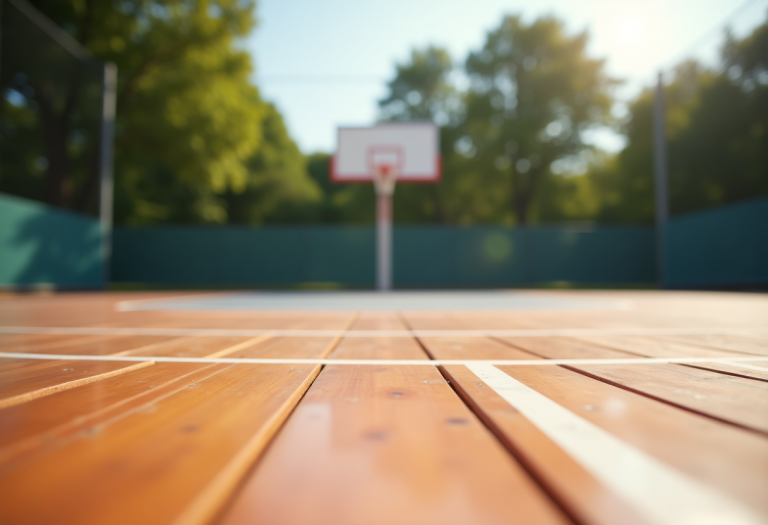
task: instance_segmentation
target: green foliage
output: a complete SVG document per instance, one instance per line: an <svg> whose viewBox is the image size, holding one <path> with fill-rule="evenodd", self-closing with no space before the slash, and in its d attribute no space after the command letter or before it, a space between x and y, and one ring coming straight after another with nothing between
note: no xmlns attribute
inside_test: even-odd
<svg viewBox="0 0 768 525"><path fill-rule="evenodd" d="M389 95L379 102L382 119L398 121L428 119L440 124L444 178L438 186L400 185L395 202L395 220L405 222L477 223L524 224L540 216L554 221L587 214L595 208L595 200L586 196L589 182L552 175L550 165L554 162L567 160L586 149L581 134L591 125L609 123L608 112L612 103L610 91L615 82L603 73L603 62L586 57L586 33L571 37L565 34L562 22L544 17L527 26L519 17L505 17L499 27L489 33L482 49L469 55L464 68L471 82L469 91L461 94L451 83L452 61L446 50L434 47L413 51L409 63L397 64L395 77L389 84ZM584 195L579 205L569 204L561 195Z"/></svg>
<svg viewBox="0 0 768 525"><path fill-rule="evenodd" d="M470 54L465 66L471 82L466 101L465 150L471 154L476 169L500 175L484 177L483 183L491 191L509 195L517 224L528 224L535 197L544 179L550 176L553 163L567 160L585 149L582 134L593 125L610 123L611 91L616 82L605 74L603 61L589 58L586 53L587 33L571 37L566 34L562 22L550 17L540 18L528 26L517 15L503 18L499 27L489 33L482 50Z"/></svg>
<svg viewBox="0 0 768 525"><path fill-rule="evenodd" d="M450 75L453 70L453 61L446 49L430 46L422 50L414 50L408 62L396 65L396 73L394 79L388 83L389 94L379 102L380 119L384 121L407 121L430 120L441 126L441 152L444 162L443 178L439 185L427 184L402 184L397 187L394 203L394 221L402 223L419 223L423 222L442 223L451 222L446 205L454 189L456 171L452 169L451 163L446 161L451 154L451 145L455 137L456 127L460 121L462 108L460 95L450 80Z"/></svg>
<svg viewBox="0 0 768 525"><path fill-rule="evenodd" d="M324 198L320 201L313 204L306 212L307 222L366 224L373 224L375 219L375 195L371 184L342 184L330 182L330 155L323 153L315 153L307 157L307 168L312 179L320 188Z"/></svg>
<svg viewBox="0 0 768 525"><path fill-rule="evenodd" d="M431 120L440 125L447 125L460 107L456 88L450 83L449 76L453 68L452 60L447 50L433 46L429 46L423 50L413 50L408 63L396 65L395 78L388 83L389 95L379 102L382 120L391 121Z"/></svg>
<svg viewBox="0 0 768 525"><path fill-rule="evenodd" d="M0 111L2 115L2 141L0 141L0 191L27 198L34 198L44 194L44 165L40 159L40 152L38 148L28 146L39 143L39 134L36 124L37 120L34 114L28 107L11 103L6 97L0 100Z"/></svg>
<svg viewBox="0 0 768 525"><path fill-rule="evenodd" d="M112 60L119 66L118 109L115 158L117 223L130 224L187 223L232 223L251 224L313 222L372 224L376 201L371 184L332 184L328 177L328 154L317 153L304 158L288 134L279 112L249 82L251 58L234 44L254 28L254 3L246 0L128 0L117 4L109 0L36 1L32 2L101 60ZM595 126L611 125L612 90L618 82L606 75L603 61L587 56L587 33L567 35L563 22L549 16L527 23L517 16L505 16L462 65L469 83L466 91L456 88L456 63L445 49L434 46L414 50L405 62L397 64L386 95L379 101L380 121L430 120L439 124L444 177L438 185L400 184L396 191L394 218L399 223L524 225L528 223L596 220L608 223L647 223L653 221L653 89L644 90L631 104L622 130L628 139L626 149L611 157L584 144L584 132ZM768 23L741 40L727 34L721 67L711 70L687 61L666 76L665 95L672 214L678 214L768 194ZM50 203L82 211L92 209L96 176L93 118L83 107L94 98L83 72L55 81L58 91L46 102L44 89L31 77L15 86L17 99L1 99L3 138L0 148L0 190L25 196L46 194ZM42 147L38 119L46 103L53 109L44 124L50 140ZM81 103L68 113L65 102L70 94Z"/></svg>
<svg viewBox="0 0 768 525"><path fill-rule="evenodd" d="M252 69L249 55L235 46L236 40L247 35L255 25L253 1L238 0L130 0L117 3L105 0L59 2L39 0L34 4L101 60L116 62L119 70L115 151L116 222L127 224L152 224L166 222L264 222L283 204L316 200L317 188L307 176L303 158L289 137L275 108L262 100L257 89L248 82ZM57 204L74 207L72 200L59 199ZM48 178L57 166L49 157Z"/></svg>
<svg viewBox="0 0 768 525"><path fill-rule="evenodd" d="M462 94L450 85L451 61L445 51L433 47L413 52L410 63L398 65L387 98L380 102L382 119L401 120L428 118L445 122L441 130L444 179L436 188L400 185L395 202L395 219L402 222L426 222L520 224L594 219L605 223L650 223L654 217L653 89L644 90L629 106L629 115L623 126L628 146L612 157L584 145L581 132L594 125L610 124L611 89L617 82L605 76L602 63L585 56L586 34L568 37L559 21L547 17L526 25L517 17L506 17L498 28L490 32L482 49L470 55L465 66L471 82L469 90ZM694 62L684 62L667 75L664 89L670 180L670 202L672 214L685 213L768 194L768 24L764 24L741 41L728 34L721 68L707 69ZM589 171L581 175L587 162Z"/></svg>
<svg viewBox="0 0 768 525"><path fill-rule="evenodd" d="M670 206L672 214L687 213L768 194L768 57L768 24L763 24L741 42L728 35L723 54L723 64L719 70L707 69L693 61L680 64L668 77L664 87L664 100L666 108L666 133L669 161ZM599 192L602 205L596 217L603 222L626 223L652 222L654 217L653 182L653 116L654 92L650 89L643 91L630 108L630 117L625 129L629 143L612 164L595 170L590 176Z"/></svg>
<svg viewBox="0 0 768 525"><path fill-rule="evenodd" d="M288 134L280 114L272 104L267 104L262 122L263 143L256 154L250 158L248 165L248 176L244 189L240 191L231 189L225 193L224 200L229 222L234 223L260 224L268 222L275 223L304 222L311 218L310 210L320 201L321 191L319 187L307 174L306 160Z"/></svg>

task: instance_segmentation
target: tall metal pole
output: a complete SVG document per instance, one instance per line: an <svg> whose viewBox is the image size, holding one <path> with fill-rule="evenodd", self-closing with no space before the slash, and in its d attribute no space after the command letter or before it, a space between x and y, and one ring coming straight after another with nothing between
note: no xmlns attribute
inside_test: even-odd
<svg viewBox="0 0 768 525"><path fill-rule="evenodd" d="M372 175L377 199L376 220L377 244L377 287L379 291L388 291L392 289L392 199L399 171L397 167L389 165L383 165L374 168Z"/></svg>
<svg viewBox="0 0 768 525"><path fill-rule="evenodd" d="M377 286L378 290L383 291L391 290L392 286L392 193L377 192Z"/></svg>
<svg viewBox="0 0 768 525"><path fill-rule="evenodd" d="M667 267L667 246L668 196L668 185L667 154L665 132L665 113L662 72L659 72L655 97L654 128L655 178L655 211L657 280L659 288L665 288L668 280Z"/></svg>
<svg viewBox="0 0 768 525"><path fill-rule="evenodd" d="M5 0L0 0L0 81L2 78L2 66L1 68L2 60L2 48L3 36L4 14L4 6Z"/></svg>
<svg viewBox="0 0 768 525"><path fill-rule="evenodd" d="M117 66L110 62L104 65L103 73L101 133L100 142L100 178L99 201L99 216L102 235L102 258L104 266L104 288L108 286L110 279L113 211L113 150L114 126L116 105Z"/></svg>

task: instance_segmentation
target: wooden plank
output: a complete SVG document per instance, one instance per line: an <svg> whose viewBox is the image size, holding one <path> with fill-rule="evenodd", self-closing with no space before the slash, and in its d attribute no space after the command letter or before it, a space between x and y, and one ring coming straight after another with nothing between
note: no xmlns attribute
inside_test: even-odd
<svg viewBox="0 0 768 525"><path fill-rule="evenodd" d="M159 363L136 371L103 379L99 385L86 385L78 388L31 400L25 403L5 408L0 413L0 465L12 460L19 460L22 454L28 454L44 447L54 447L58 443L71 439L83 432L88 433L88 429L97 426L100 420L109 420L140 406L153 396L157 397L158 389L169 387L196 372L212 368L214 364ZM180 387L185 388L196 381L191 378Z"/></svg>
<svg viewBox="0 0 768 525"><path fill-rule="evenodd" d="M25 347L44 344L59 340L73 339L83 337L81 336L64 335L54 334L0 334L0 351L11 352L16 352Z"/></svg>
<svg viewBox="0 0 768 525"><path fill-rule="evenodd" d="M732 335L691 335L687 336L668 336L664 338L671 341L682 342L696 345L706 348L711 348L736 352L743 354L751 354L755 355L768 356L768 342L760 339L748 337L743 337Z"/></svg>
<svg viewBox="0 0 768 525"><path fill-rule="evenodd" d="M125 405L154 392L157 388L175 383L192 373L213 366L202 364L159 363L154 366L140 372L110 378L96 388L82 388L43 399L37 399L26 405L9 408L3 413L4 419L0 419L0 462L19 450L29 450L46 443L50 443L51 439L65 431L75 432L84 431L95 417L108 418L128 410ZM257 345L233 353L229 357L266 357L319 358L327 355L334 342L331 338L303 338L299 339L277 339L268 341L266 345ZM292 367L300 373L305 371L303 366ZM3 427L2 420L10 423ZM110 417L104 414L115 412Z"/></svg>
<svg viewBox="0 0 768 525"><path fill-rule="evenodd" d="M180 337L155 345L149 347L136 349L125 353L128 355L149 356L186 357L206 357L220 352L239 344L245 343L253 339L252 337L236 336L204 336L196 337Z"/></svg>
<svg viewBox="0 0 768 525"><path fill-rule="evenodd" d="M219 523L328 524L441 523L451 524L482 523L563 523L568 521L464 405L435 368L411 366L367 366L349 367L327 365L233 500ZM372 341L350 338L342 342L332 358L375 358L424 359L426 355L412 338L379 338ZM392 319L379 325L393 327ZM357 326L365 326L365 314Z"/></svg>
<svg viewBox="0 0 768 525"><path fill-rule="evenodd" d="M745 357L744 353L704 347L660 338L636 336L583 336L571 339L600 346L644 356L655 357Z"/></svg>
<svg viewBox="0 0 768 525"><path fill-rule="evenodd" d="M607 384L559 367L550 367L525 370L521 368L500 367L507 373L548 396L567 408L628 442L697 479L704 481L758 509L768 515L768 501L764 496L768 490L768 440L753 433L720 423L623 390L613 388Z"/></svg>
<svg viewBox="0 0 768 525"><path fill-rule="evenodd" d="M741 363L727 364L723 363L711 364L696 364L686 365L694 368L698 368L706 370L712 370L737 376L747 378L768 381L768 362L759 362L757 363Z"/></svg>
<svg viewBox="0 0 768 525"><path fill-rule="evenodd" d="M168 336L140 336L67 336L65 341L59 342L49 342L45 344L29 345L2 348L0 351L7 352L18 352L75 355L128 355L133 350L172 341L179 338Z"/></svg>
<svg viewBox="0 0 768 525"><path fill-rule="evenodd" d="M555 359L595 358L602 359L627 358L637 358L637 354L605 347L581 340L562 337L506 337L497 339L515 348L540 358Z"/></svg>
<svg viewBox="0 0 768 525"><path fill-rule="evenodd" d="M566 382L555 396L550 389L547 396L539 390L546 390L558 368L535 369L518 369L523 376L535 378L531 385L521 382L488 364L466 366L482 379L481 383L505 399L550 440L561 447L608 490L612 496L621 498L654 523L676 524L709 521L715 523L754 524L766 521L764 490L768 481L765 469L753 462L766 463L766 439L752 437L751 442L759 446L741 455L741 465L751 469L750 481L755 481L759 490L743 485L752 496L753 504L745 503L743 493L737 498L701 479L706 476L732 491L732 487L715 461L714 469L702 476L702 460L695 455L682 453L691 461L689 474L642 450L643 441L650 440L660 449L669 448L669 438L683 437L655 430L653 418L640 418L640 436L630 422L616 421L618 428L631 438L629 442L582 417L582 413L606 411L606 420L619 419L626 413L624 404L607 391L608 399L596 395L593 400L600 403L583 405L582 386ZM735 469L727 462L719 461L733 480L742 474L741 469ZM723 441L709 439L710 450L704 452L719 454ZM695 419L686 429L691 436L707 428L695 426ZM679 462L681 454L673 450L667 450L667 456ZM678 448L688 446L688 440L676 441ZM538 439L528 441L531 447L540 446ZM562 477L556 471L554 483L562 482ZM501 367L508 371L518 372L517 367ZM571 491L579 480L570 480ZM570 409L562 405L567 400L572 403ZM632 444L632 440L641 443L639 447ZM749 432L740 432L745 438ZM590 391L589 384L583 390ZM623 518L615 521L623 524Z"/></svg>
<svg viewBox="0 0 768 525"><path fill-rule="evenodd" d="M522 359L531 358L531 352L538 356L550 358L633 358L638 356L655 357L717 357L742 356L746 354L688 344L661 338L634 336L583 336L579 337L557 337L537 338L531 337L497 338L514 348L514 352L500 348L486 348L494 346L486 340L467 339L465 344L455 338L422 338L428 348L440 344L440 354L445 359L470 359L477 350L470 352L471 348L485 348L480 355L490 359ZM469 327L484 329L503 329L520 327L519 313L503 316L497 313L485 317L476 313L459 315L441 312L422 313L418 312L407 312L406 317L412 328L429 329L449 329L458 330ZM692 367L751 379L766 380L768 372L718 363L701 363ZM516 321L512 327L506 324L509 319Z"/></svg>
<svg viewBox="0 0 768 525"><path fill-rule="evenodd" d="M111 418L96 418L89 421L91 433L83 432L57 442L58 447L47 447L44 454L35 454L19 464L13 463L0 470L0 487L6 503L0 507L0 521L10 523L137 524L170 523L177 519L187 523L205 523L268 441L319 370L317 366L300 373L286 365L217 365L207 370L208 376L159 389L152 397Z"/></svg>
<svg viewBox="0 0 768 525"><path fill-rule="evenodd" d="M761 432L768 432L768 386L765 382L728 375L703 369L677 365L655 364L651 365L574 365L569 367L600 379L672 404ZM562 338L503 338L508 342L535 355L547 358L577 358L610 357L612 350Z"/></svg>
<svg viewBox="0 0 768 525"><path fill-rule="evenodd" d="M116 339L120 336L106 336L102 335L98 336L62 335L30 334L25 334L28 336L17 341L4 345L0 350L4 352L19 352L42 353L46 352L61 353L78 353L72 349L81 345L87 345ZM43 337L32 337L35 335L40 335Z"/></svg>
<svg viewBox="0 0 768 525"><path fill-rule="evenodd" d="M435 369L421 367L341 367L327 366L247 480L220 522L224 524L247 523L293 524L332 523L336 524L433 523L461 524L472 523L562 523L566 521L541 491L465 407Z"/></svg>
<svg viewBox="0 0 768 525"><path fill-rule="evenodd" d="M503 367L499 368L577 414L638 448L764 513L768 513L768 501L764 498L768 485L768 441L754 434L710 420L614 387L560 367ZM518 412L463 366L448 366L448 375L467 400L511 449L517 451L528 467L563 505L581 522L600 524L627 523L640 518L629 508Z"/></svg>
<svg viewBox="0 0 768 525"><path fill-rule="evenodd" d="M744 356L750 354L737 353L730 351L704 347L688 344L681 344L677 342L659 338L643 337L612 337L585 337L573 338L576 340L612 348L623 352L650 357L717 357ZM694 365L685 365L701 369L714 371L751 379L768 380L768 370L762 371L758 369L719 363L701 363ZM758 367L761 363L755 363Z"/></svg>
<svg viewBox="0 0 768 525"><path fill-rule="evenodd" d="M152 365L151 361L138 363L81 361L55 361L51 362L36 363L33 367L25 368L0 375L0 408L6 407L23 403L42 397L125 373Z"/></svg>
<svg viewBox="0 0 768 525"><path fill-rule="evenodd" d="M306 337L296 338L272 337L259 344L238 350L227 357L256 358L319 358L323 356L328 348L332 343L334 339L330 337Z"/></svg>
<svg viewBox="0 0 768 525"><path fill-rule="evenodd" d="M83 355L129 355L136 350L172 342L178 338L170 336L151 336L141 335L139 336L122 336L96 341L89 342L72 347L49 349L42 353L72 354Z"/></svg>
<svg viewBox="0 0 768 525"><path fill-rule="evenodd" d="M13 504L0 507L0 522L127 524L144 523L207 523L285 419L319 371L320 366L294 367L287 365L172 365L137 371L120 380L114 378L95 388L87 386L6 410L25 428L8 430L0 455L6 462L0 466L0 490ZM339 340L329 340L314 358L328 355ZM317 340L312 347L302 349L318 353Z"/></svg>
<svg viewBox="0 0 768 525"><path fill-rule="evenodd" d="M0 406L5 406L76 386L92 381L113 369L122 368L133 365L117 362L77 361L14 360L0 365L0 400ZM137 338L133 337L116 345L119 341L114 339L109 342L114 344L100 350L117 350L126 346L134 349L118 352L112 355L163 355L205 357L212 358L223 357L249 348L269 338L269 335L253 338L193 338L163 338L158 342L140 346L136 349ZM68 350L76 354L84 348L79 346ZM31 392L31 397L22 395ZM97 373L92 370L102 370ZM58 384L65 385L59 388Z"/></svg>
<svg viewBox="0 0 768 525"><path fill-rule="evenodd" d="M716 372L688 367L665 365L598 366L590 365L580 365L573 368L605 381L657 399L768 435L768 383L726 375Z"/></svg>
<svg viewBox="0 0 768 525"><path fill-rule="evenodd" d="M441 359L539 359L539 357L528 352L489 338L454 337L426 337L420 338L428 352L435 358L439 355Z"/></svg>

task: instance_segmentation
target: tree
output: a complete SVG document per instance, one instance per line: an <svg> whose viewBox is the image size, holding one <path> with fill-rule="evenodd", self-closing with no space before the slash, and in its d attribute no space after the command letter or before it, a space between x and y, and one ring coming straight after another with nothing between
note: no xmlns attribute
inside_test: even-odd
<svg viewBox="0 0 768 525"><path fill-rule="evenodd" d="M470 89L466 99L466 118L463 136L457 142L458 149L472 159L477 171L503 173L506 177L484 177L483 183L495 194L504 192L511 197L516 224L524 225L530 222L532 204L544 178L551 175L551 165L557 161L567 162L586 148L582 134L591 126L610 123L611 91L616 82L604 73L604 61L592 59L586 56L587 34L583 33L570 37L565 34L563 23L551 17L541 18L527 26L519 16L506 16L497 29L490 32L482 49L470 54L466 62L466 71L470 78Z"/></svg>
<svg viewBox="0 0 768 525"><path fill-rule="evenodd" d="M312 179L320 188L324 198L308 207L304 208L308 222L358 224L373 224L375 220L376 201L372 184L343 184L335 183L330 180L330 155L323 153L315 153L307 157L307 168Z"/></svg>
<svg viewBox="0 0 768 525"><path fill-rule="evenodd" d="M248 195L279 203L288 195L310 199L316 190L296 156L296 148L285 133L274 133L282 124L276 110L263 102L257 89L248 82L252 67L249 55L235 47L235 40L246 36L254 26L254 2L245 0L131 0L117 3L106 0L60 2L37 0L34 4L101 60L115 61L119 70L115 151L116 219L119 223L146 224L161 222L225 222L228 218L228 195L244 193L251 183L260 187ZM85 210L89 199L66 194L73 185L57 182L50 203ZM54 158L48 158L48 179L72 179ZM92 169L80 190L91 195L97 172ZM78 95L75 81L69 88L73 98ZM287 157L279 161L272 157L283 154Z"/></svg>
<svg viewBox="0 0 768 525"><path fill-rule="evenodd" d="M454 68L452 59L446 50L435 46L429 46L422 50L416 49L412 51L409 61L396 65L394 78L388 84L388 95L379 102L380 114L379 119L383 121L431 121L441 127L441 146L450 144L461 116L461 97L449 77ZM398 197L394 202L394 217L399 222L430 222L447 223L449 219L445 204L446 194L450 192L451 178L451 164L446 161L451 152L445 148L441 147L444 163L444 177L440 185L402 185L397 188Z"/></svg>
<svg viewBox="0 0 768 525"><path fill-rule="evenodd" d="M693 61L684 62L665 75L664 91L671 214L682 214L768 194L768 58L768 24L764 23L741 41L727 33L720 68L709 69ZM654 89L648 87L630 106L630 117L625 127L628 143L612 164L591 174L602 200L602 208L598 216L603 222L652 222L654 217L653 178L653 123Z"/></svg>
<svg viewBox="0 0 768 525"><path fill-rule="evenodd" d="M453 69L453 62L447 50L433 46L429 46L423 50L413 49L409 62L396 65L395 78L388 83L389 94L379 102L380 119L384 121L401 121L430 120L441 126L454 122L459 108L460 101L449 77Z"/></svg>
<svg viewBox="0 0 768 525"><path fill-rule="evenodd" d="M250 224L300 222L311 220L311 210L321 197L320 187L307 176L307 161L288 134L280 114L272 104L267 104L262 122L263 141L261 146L248 162L248 176L244 190L228 189L223 196L228 217L228 222Z"/></svg>

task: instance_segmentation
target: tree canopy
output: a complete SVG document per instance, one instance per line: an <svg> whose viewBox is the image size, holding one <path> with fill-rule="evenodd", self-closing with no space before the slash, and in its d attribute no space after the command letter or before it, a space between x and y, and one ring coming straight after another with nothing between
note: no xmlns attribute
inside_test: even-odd
<svg viewBox="0 0 768 525"><path fill-rule="evenodd" d="M409 62L397 65L394 79L389 82L389 95L379 102L382 120L405 120L430 119L441 125L444 178L438 188L399 187L395 207L395 218L417 218L463 224L485 222L529 224L536 205L545 213L557 206L551 196L556 187L567 186L574 192L573 184L552 179L553 163L566 163L586 149L582 133L591 126L609 123L612 102L611 89L617 82L605 75L603 62L586 56L587 34L567 35L562 22L546 16L527 25L517 16L506 16L496 29L488 33L485 44L466 59L464 71L470 82L468 91L461 92L451 83L452 61L446 50L432 46L413 52Z"/></svg>
<svg viewBox="0 0 768 525"><path fill-rule="evenodd" d="M255 25L254 2L238 0L163 1L133 0L117 3L106 0L60 2L48 0L37 0L32 3L99 59L116 63L119 71L115 147L116 221L127 224L151 224L165 222L226 222L231 219L252 222L263 221L279 202L310 200L317 197L317 188L307 175L302 156L286 132L278 111L262 100L258 91L249 81L252 68L250 56L235 45L236 40L247 35ZM61 182L48 200L53 204L85 211L91 199L76 199L67 194L74 185L67 180L73 177L48 154L46 178L58 176ZM73 124L60 117L61 143L67 143ZM70 82L68 96L77 97L78 83ZM247 205L242 203L246 195L255 199ZM44 90L36 89L35 96L39 99ZM93 169L87 177L97 176Z"/></svg>
<svg viewBox="0 0 768 525"><path fill-rule="evenodd" d="M587 54L588 33L569 34L562 20L549 16L528 22L518 16L505 16L485 37L483 44L460 62L438 45L414 49L395 69L378 104L380 121L432 120L439 125L444 179L437 185L398 185L394 202L394 220L403 223L524 225L543 222L590 220L606 223L647 223L653 220L653 87L648 87L629 103L628 115L619 126L610 115L617 81L606 74L604 62ZM128 0L118 3L107 0L36 0L32 3L102 61L115 61L119 69L115 162L117 223L135 225L170 223L373 223L375 202L371 184L335 185L328 181L327 153L302 154L291 138L277 108L264 100L250 81L252 59L235 44L255 27L254 3L246 0ZM672 214L684 213L768 194L768 22L741 39L727 33L721 63L715 68L687 60L664 74ZM3 53L0 161L0 191L47 200L52 204L83 212L93 209L97 176L94 100L98 99L98 78L60 50L38 45L42 37L31 31L5 30L29 44L14 53L38 53L37 69L9 75L8 52ZM585 134L596 126L613 126L626 136L626 147L614 156L586 144Z"/></svg>
<svg viewBox="0 0 768 525"><path fill-rule="evenodd" d="M671 214L680 214L736 202L768 194L768 23L764 23L751 34L740 40L727 33L720 66L716 68L707 68L693 61L683 62L672 71L665 74L664 91L668 153ZM609 165L592 170L591 177L600 194L602 203L596 217L603 222L652 222L654 214L653 191L653 116L654 92L650 88L643 91L630 106L630 114L624 129L628 140L627 145Z"/></svg>

